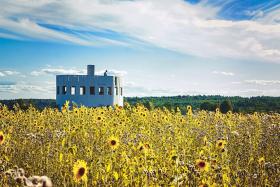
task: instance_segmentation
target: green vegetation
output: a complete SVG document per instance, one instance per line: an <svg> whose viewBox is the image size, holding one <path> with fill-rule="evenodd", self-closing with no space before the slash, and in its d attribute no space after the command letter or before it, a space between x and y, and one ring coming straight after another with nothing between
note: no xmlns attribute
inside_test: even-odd
<svg viewBox="0 0 280 187"><path fill-rule="evenodd" d="M136 97L125 98L125 101L134 106L136 103L140 103L144 104L148 109L151 102L154 107L165 107L170 110L175 110L178 106L183 113L187 112L186 111L186 106L191 105L195 111L200 109L204 110L213 111L217 108L220 108L222 112L226 112L231 109L234 112L250 113L257 112L276 112L280 113L280 97L270 97L266 96L246 98L235 96L236 97L213 96L209 96L200 95L196 96L181 96L159 97L144 97L140 98Z"/></svg>
<svg viewBox="0 0 280 187"><path fill-rule="evenodd" d="M18 108L25 110L31 105L35 107L40 110L42 110L47 107L54 108L56 107L56 101L53 99L17 99L13 100L0 100L0 103L7 106L9 109L13 109L14 107L14 105L18 105Z"/></svg>
<svg viewBox="0 0 280 187"><path fill-rule="evenodd" d="M270 97L266 96L246 98L235 96L237 97L209 96L200 95L196 96L179 96L157 97L127 97L123 100L131 105L135 105L139 102L149 109L152 109L156 107L162 108L164 107L170 110L175 110L178 106L184 115L185 114L187 105L191 105L194 110L202 110L215 111L216 108L220 108L221 112L226 112L230 110L234 112L250 113L257 112L276 112L280 113L280 97ZM11 110L15 104L18 103L19 107L25 110L30 104L41 110L46 107L54 108L56 105L55 100L51 99L18 99L14 100L0 100L0 103L7 105Z"/></svg>

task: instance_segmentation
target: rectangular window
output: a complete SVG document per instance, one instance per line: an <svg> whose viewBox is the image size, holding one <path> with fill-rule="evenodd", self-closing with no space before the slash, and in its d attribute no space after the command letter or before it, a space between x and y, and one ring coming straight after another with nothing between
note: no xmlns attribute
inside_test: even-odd
<svg viewBox="0 0 280 187"><path fill-rule="evenodd" d="M90 87L90 95L95 95L95 87Z"/></svg>
<svg viewBox="0 0 280 187"><path fill-rule="evenodd" d="M63 86L62 89L62 94L65 95L66 95L67 91L67 87L65 86Z"/></svg>
<svg viewBox="0 0 280 187"><path fill-rule="evenodd" d="M118 95L118 87L115 87L115 94Z"/></svg>
<svg viewBox="0 0 280 187"><path fill-rule="evenodd" d="M99 95L104 95L104 87L99 87Z"/></svg>
<svg viewBox="0 0 280 187"><path fill-rule="evenodd" d="M122 97L123 93L123 89L124 88L120 87L120 94Z"/></svg>
<svg viewBox="0 0 280 187"><path fill-rule="evenodd" d="M107 87L107 95L112 95L112 88L111 87Z"/></svg>
<svg viewBox="0 0 280 187"><path fill-rule="evenodd" d="M57 88L57 95L61 94L59 92L60 87L58 85Z"/></svg>
<svg viewBox="0 0 280 187"><path fill-rule="evenodd" d="M118 81L117 82L117 77L115 77L115 85L117 85Z"/></svg>
<svg viewBox="0 0 280 187"><path fill-rule="evenodd" d="M71 86L71 95L75 95L76 93L76 87L75 86Z"/></svg>
<svg viewBox="0 0 280 187"><path fill-rule="evenodd" d="M86 90L85 86L81 86L80 89L80 95L85 95L86 91Z"/></svg>

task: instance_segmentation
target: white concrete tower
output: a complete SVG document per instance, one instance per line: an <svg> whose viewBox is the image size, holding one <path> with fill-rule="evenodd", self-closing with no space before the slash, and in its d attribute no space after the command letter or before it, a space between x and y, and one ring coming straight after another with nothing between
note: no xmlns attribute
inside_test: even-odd
<svg viewBox="0 0 280 187"><path fill-rule="evenodd" d="M59 108L63 106L67 100L71 103L74 103L79 106L83 105L89 107L107 106L111 106L116 105L123 106L123 86L121 77L115 76L111 76L107 75L107 71L102 75L95 75L95 65L87 65L87 75L56 75L56 102Z"/></svg>

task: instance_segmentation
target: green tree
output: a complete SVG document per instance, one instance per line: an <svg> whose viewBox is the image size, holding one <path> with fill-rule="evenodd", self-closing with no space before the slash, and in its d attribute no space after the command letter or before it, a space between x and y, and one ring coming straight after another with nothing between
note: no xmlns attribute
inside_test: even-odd
<svg viewBox="0 0 280 187"><path fill-rule="evenodd" d="M229 111L233 111L233 107L231 101L230 100L227 100L223 101L220 105L220 111L223 113L227 113Z"/></svg>
<svg viewBox="0 0 280 187"><path fill-rule="evenodd" d="M211 103L213 102L205 101L202 103L201 102L200 109L202 110L213 111L217 108L217 104Z"/></svg>

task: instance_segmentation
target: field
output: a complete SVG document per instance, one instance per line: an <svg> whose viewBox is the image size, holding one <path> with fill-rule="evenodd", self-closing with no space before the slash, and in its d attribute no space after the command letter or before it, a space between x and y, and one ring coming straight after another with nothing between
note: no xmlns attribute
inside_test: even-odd
<svg viewBox="0 0 280 187"><path fill-rule="evenodd" d="M55 109L46 109L39 111L31 107L26 112L19 109L9 110L5 106L0 106L0 186L50 186L50 179L54 186L204 186L273 186L278 187L280 183L280 115L276 113L267 114L263 113L245 114L233 113L221 114L218 109L216 112L193 112L189 105L185 116L178 110L157 109L149 110L140 104L132 108L128 103L124 108L119 107L111 108L75 108L69 111L67 104L61 113Z"/></svg>

